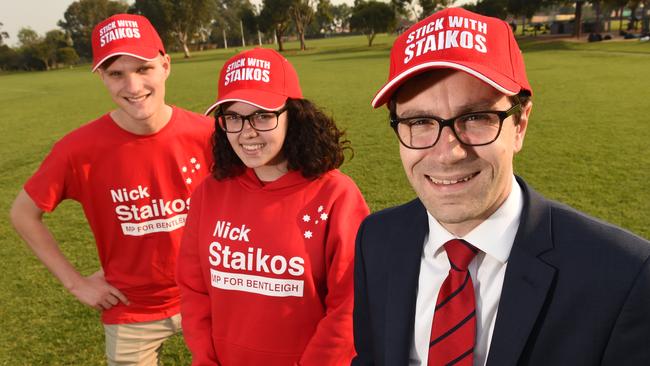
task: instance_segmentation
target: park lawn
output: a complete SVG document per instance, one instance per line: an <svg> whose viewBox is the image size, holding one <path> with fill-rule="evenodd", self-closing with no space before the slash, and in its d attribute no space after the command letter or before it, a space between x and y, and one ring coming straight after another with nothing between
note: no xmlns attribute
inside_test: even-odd
<svg viewBox="0 0 650 366"><path fill-rule="evenodd" d="M547 197L557 199L597 217L624 227L646 238L650 238L650 189L650 162L647 87L650 83L650 42L623 41L586 44L567 41L541 41L526 39L522 44L530 81L534 90L534 107L523 151L516 159L516 172ZM0 125L0 211L0 273L0 365L103 365L103 331L96 312L79 304L49 273L21 242L11 228L6 214L15 195L55 142L67 132L109 110L113 105L97 76L90 73L88 64L77 68L47 72L0 75L0 104L3 116ZM297 69L305 96L320 105L345 128L354 148L354 156L341 169L356 181L373 211L412 199L414 195L404 176L398 155L398 143L389 127L385 108L373 111L369 102L387 77L389 49L394 36L379 35L370 49L362 36L307 41L309 50L300 53L295 42L288 43L286 55ZM167 102L199 112L204 111L216 98L218 72L224 61L240 49L203 51L186 60L179 54L173 54L172 73L167 85ZM79 205L73 202L64 202L46 220L65 253L82 273L91 274L98 266L93 241ZM189 355L180 336L165 346L163 365L189 365Z"/></svg>

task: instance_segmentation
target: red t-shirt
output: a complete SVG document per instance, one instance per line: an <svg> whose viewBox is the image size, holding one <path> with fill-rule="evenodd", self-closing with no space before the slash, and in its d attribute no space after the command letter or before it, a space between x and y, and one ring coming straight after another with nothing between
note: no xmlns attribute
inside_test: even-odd
<svg viewBox="0 0 650 366"><path fill-rule="evenodd" d="M361 221L369 212L363 197L352 180L335 169L314 180L305 179L298 171L289 172L274 182L262 184L249 168L242 176L221 181L208 177L195 191L179 256L177 277L181 293L181 308L184 336L193 356L193 365L252 365L281 366L294 364L328 366L349 365L354 353L352 330L354 240Z"/></svg>
<svg viewBox="0 0 650 366"><path fill-rule="evenodd" d="M120 303L102 314L103 322L109 324L151 321L166 318L179 312L179 290L175 283L175 271L178 249L190 202L190 193L208 173L212 161L210 138L213 129L209 118L174 107L171 119L165 127L155 134L143 136L133 134L119 127L108 114L73 131L57 142L40 167L24 186L25 191L42 210L51 213L63 199L73 199L81 204L95 238L100 261L107 281L124 293L131 303L127 306Z"/></svg>

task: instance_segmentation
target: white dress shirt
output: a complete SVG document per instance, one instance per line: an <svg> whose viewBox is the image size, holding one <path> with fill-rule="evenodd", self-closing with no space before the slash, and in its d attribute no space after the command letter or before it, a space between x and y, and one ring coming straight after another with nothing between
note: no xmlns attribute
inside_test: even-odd
<svg viewBox="0 0 650 366"><path fill-rule="evenodd" d="M521 190L513 175L512 189L505 202L486 220L461 239L465 240L480 250L468 267L473 282L476 298L476 323L477 329L474 353L474 366L485 365L496 318L507 262L519 224L523 205L523 196ZM448 274L450 266L443 244L456 237L450 233L434 218L428 213L429 232L425 240L420 270L415 319L414 337L411 346L409 365L427 366L432 320L439 290Z"/></svg>

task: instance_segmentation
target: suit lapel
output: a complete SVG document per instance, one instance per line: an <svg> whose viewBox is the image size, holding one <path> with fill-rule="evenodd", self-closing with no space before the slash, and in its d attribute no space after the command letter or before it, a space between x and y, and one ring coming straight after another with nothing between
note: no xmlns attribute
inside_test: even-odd
<svg viewBox="0 0 650 366"><path fill-rule="evenodd" d="M524 206L519 227L508 262L495 325L487 361L487 365L516 365L526 344L540 311L544 305L547 295L555 276L555 269L540 259L539 256L552 249L550 208L543 198L527 186L521 179L517 178L524 195Z"/></svg>
<svg viewBox="0 0 650 366"><path fill-rule="evenodd" d="M404 365L408 363L409 351L413 335L415 311L420 263L425 237L428 231L428 221L426 211L420 201L416 199L408 204L406 212L401 216L397 226L388 239L390 247L388 252L391 256L388 277L386 313L386 326L385 365Z"/></svg>

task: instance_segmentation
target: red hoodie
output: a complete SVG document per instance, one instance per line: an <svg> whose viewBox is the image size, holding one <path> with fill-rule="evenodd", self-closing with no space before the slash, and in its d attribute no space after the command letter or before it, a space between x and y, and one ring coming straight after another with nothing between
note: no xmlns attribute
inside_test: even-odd
<svg viewBox="0 0 650 366"><path fill-rule="evenodd" d="M333 170L314 180L303 178L300 172L290 172L273 182L262 184L252 169L248 169L242 176L221 181L209 177L194 192L178 261L177 278L181 292L181 308L184 336L193 356L193 365L243 366L248 365L349 365L354 352L352 330L354 240L359 224L369 211L364 199L352 180L337 170Z"/></svg>

